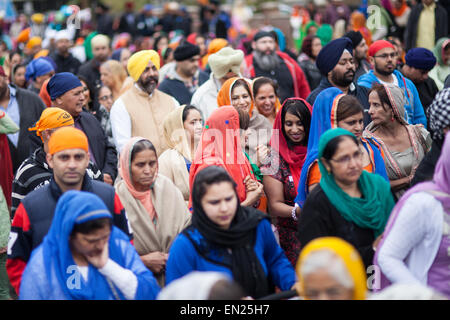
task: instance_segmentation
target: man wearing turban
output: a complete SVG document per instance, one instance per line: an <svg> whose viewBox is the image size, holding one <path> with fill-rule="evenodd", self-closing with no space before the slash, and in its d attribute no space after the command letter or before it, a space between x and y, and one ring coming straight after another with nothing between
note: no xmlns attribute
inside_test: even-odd
<svg viewBox="0 0 450 320"><path fill-rule="evenodd" d="M128 61L127 68L129 74L134 81L134 85L115 101L111 109L110 117L114 141L118 152L120 152L122 148L131 137L138 136L144 137L152 142L156 149L158 155L168 148L164 138L163 123L165 116L180 105L174 98L163 92L157 89L159 77L160 59L158 53L153 50L142 50L133 54Z"/></svg>
<svg viewBox="0 0 450 320"><path fill-rule="evenodd" d="M336 87L346 94L355 96L364 108L364 122L366 126L370 122L370 118L368 114L369 105L368 100L368 89L357 85L354 82L355 71L356 71L353 54L353 45L351 40L345 36L331 41L321 49L316 60L316 64L322 75L321 81L318 87L312 91L306 100L313 106L317 96L322 91L330 87Z"/></svg>
<svg viewBox="0 0 450 320"><path fill-rule="evenodd" d="M53 173L49 183L44 186L33 191L23 198L15 213L11 226L10 239L8 245L9 250L7 264L7 270L11 284L15 289L18 296L22 275L33 250L40 245L50 228L58 200L66 192L70 190L86 191L95 194L101 198L113 217L113 224L124 232L131 239L132 237L125 211L113 187L102 182L92 180L86 173L90 158L88 137L80 130L70 126L66 126L55 131L51 136L48 142L48 151L46 155L46 160Z"/></svg>
<svg viewBox="0 0 450 320"><path fill-rule="evenodd" d="M12 206L11 211L13 216L22 199L30 192L43 186L49 183L53 173L46 160L46 153L49 151L48 146L48 142L51 136L57 129L68 126L74 126L74 121L71 115L66 111L57 107L50 107L43 111L39 120L34 127L27 129L30 131L36 131L36 135L42 140L43 146L38 147L21 165L18 169L12 184ZM93 179L103 181L103 177L101 172L91 160L85 172Z"/></svg>
<svg viewBox="0 0 450 320"><path fill-rule="evenodd" d="M398 53L393 45L389 42L385 40L378 40L371 44L368 51L370 63L374 66L374 69L363 75L358 80L358 85L365 87L369 90L374 83L389 84L393 84L400 87L403 91L406 99L405 109L407 113L407 120L409 124L423 124L426 129L427 122L423 107L416 87L412 81L404 76L400 71L396 70L396 62Z"/></svg>

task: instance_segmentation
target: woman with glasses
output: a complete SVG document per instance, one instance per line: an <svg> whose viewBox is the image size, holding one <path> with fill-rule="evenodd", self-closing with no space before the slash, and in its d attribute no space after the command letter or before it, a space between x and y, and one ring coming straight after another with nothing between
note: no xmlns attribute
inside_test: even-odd
<svg viewBox="0 0 450 320"><path fill-rule="evenodd" d="M100 118L100 123L107 136L109 141L114 145L114 141L112 135L112 131L109 113L114 102L112 93L110 89L106 86L102 86L99 90L98 97L98 101L100 106L96 115L99 120Z"/></svg>
<svg viewBox="0 0 450 320"><path fill-rule="evenodd" d="M429 132L420 125L409 125L405 118L405 97L402 89L394 85L388 85L374 84L369 93L369 101L370 107L369 111L372 121L366 128L362 136L370 141L376 141L380 146L383 152L385 164L391 187L397 199L401 197L410 186L411 182L420 163L426 153L430 150L432 142Z"/></svg>
<svg viewBox="0 0 450 320"><path fill-rule="evenodd" d="M298 237L303 248L312 240L320 237L333 236L343 239L353 245L361 256L366 267L371 266L374 253L373 246L375 241L383 232L391 211L394 206L394 202L389 183L379 175L370 173L364 170L362 161L363 155L360 149L358 139L351 132L341 128L327 130L320 138L318 152L319 165L321 176L320 184L309 194L304 204L298 223Z"/></svg>
<svg viewBox="0 0 450 320"><path fill-rule="evenodd" d="M313 108L307 154L300 177L297 190L297 196L295 200L298 207L297 214L300 214L299 210L303 205L308 195L319 183L321 179L321 173L319 169L318 160L319 139L326 130L333 128L342 128L347 130L356 136L359 141L359 148L361 153L363 169L368 172L378 174L388 181L384 160L378 143L375 139L368 141L362 137L364 125L363 120L363 108L357 99L352 96L346 95L338 88L333 87L323 90L317 97Z"/></svg>

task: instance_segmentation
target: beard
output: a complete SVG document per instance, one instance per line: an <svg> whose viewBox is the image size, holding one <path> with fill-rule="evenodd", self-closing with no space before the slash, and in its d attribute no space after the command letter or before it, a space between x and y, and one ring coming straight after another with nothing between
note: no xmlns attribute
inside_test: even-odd
<svg viewBox="0 0 450 320"><path fill-rule="evenodd" d="M355 74L354 70L350 70L348 71L342 75L337 74L336 72L332 72L331 75L331 79L334 84L339 86L342 87L346 87L350 85L353 81L354 76Z"/></svg>
<svg viewBox="0 0 450 320"><path fill-rule="evenodd" d="M143 79L142 77L138 79L138 81L137 83L142 90L151 95L157 86L159 81L158 77L150 76L150 77Z"/></svg>
<svg viewBox="0 0 450 320"><path fill-rule="evenodd" d="M274 51L268 54L263 53L256 50L255 50L254 54L254 58L258 66L264 71L271 71L276 69L279 65L280 64L280 60L276 52Z"/></svg>
<svg viewBox="0 0 450 320"><path fill-rule="evenodd" d="M393 65L393 67L392 71L388 71L384 70L378 68L376 64L375 64L374 68L376 72L382 75L383 76L388 76L392 74L395 69L395 65Z"/></svg>

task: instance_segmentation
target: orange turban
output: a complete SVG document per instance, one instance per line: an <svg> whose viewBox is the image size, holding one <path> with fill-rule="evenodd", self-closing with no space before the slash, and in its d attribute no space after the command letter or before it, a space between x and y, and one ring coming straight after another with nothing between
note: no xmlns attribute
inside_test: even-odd
<svg viewBox="0 0 450 320"><path fill-rule="evenodd" d="M24 43L28 41L30 36L31 30L31 28L27 28L23 30L19 33L19 34L16 40L17 40L18 43Z"/></svg>
<svg viewBox="0 0 450 320"><path fill-rule="evenodd" d="M217 38L215 39L214 39L209 43L208 48L207 54L202 58L202 67L204 68L206 67L208 63L208 59L210 55L215 53L222 49L223 48L229 45L229 42L225 39L221 38Z"/></svg>
<svg viewBox="0 0 450 320"><path fill-rule="evenodd" d="M52 104L50 96L47 89L48 82L49 82L51 78L45 80L41 88L39 93L39 97L40 97L47 107L51 107Z"/></svg>
<svg viewBox="0 0 450 320"><path fill-rule="evenodd" d="M36 131L36 134L42 138L41 135L42 131L44 131L48 129L52 129L66 126L73 125L74 121L72 117L69 113L62 109L56 107L52 107L44 110L41 115L39 120L34 127L27 129L30 131Z"/></svg>
<svg viewBox="0 0 450 320"><path fill-rule="evenodd" d="M41 50L34 55L33 59L38 59L40 57L45 57L49 55L49 50L47 49L43 49Z"/></svg>
<svg viewBox="0 0 450 320"><path fill-rule="evenodd" d="M82 149L88 152L89 150L87 137L84 132L76 128L72 127L63 127L52 134L49 141L48 145L49 149L49 153L52 155L58 152L63 151L69 149Z"/></svg>

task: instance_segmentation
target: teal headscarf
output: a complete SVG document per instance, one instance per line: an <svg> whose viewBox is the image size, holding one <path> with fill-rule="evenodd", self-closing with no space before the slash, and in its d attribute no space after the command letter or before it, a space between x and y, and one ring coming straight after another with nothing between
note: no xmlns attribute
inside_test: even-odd
<svg viewBox="0 0 450 320"><path fill-rule="evenodd" d="M330 201L345 219L354 223L360 227L373 230L376 238L383 232L390 214L395 204L394 199L390 190L390 184L380 176L363 170L358 182L358 186L362 194L362 198L355 198L350 196L341 189L336 183L333 175L327 171L321 159L324 150L330 141L339 136L345 135L355 137L351 132L341 128L327 130L321 137L319 143L319 152L318 156L321 175L320 186Z"/></svg>

